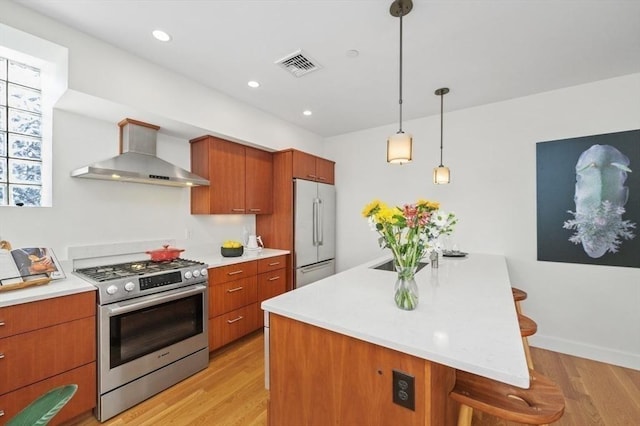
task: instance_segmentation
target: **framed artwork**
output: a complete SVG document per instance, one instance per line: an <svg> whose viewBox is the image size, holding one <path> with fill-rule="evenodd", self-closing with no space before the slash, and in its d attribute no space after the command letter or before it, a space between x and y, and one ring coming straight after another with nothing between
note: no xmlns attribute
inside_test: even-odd
<svg viewBox="0 0 640 426"><path fill-rule="evenodd" d="M536 143L537 222L537 256L539 261L550 261L632 267L640 267L640 130L628 131Z"/></svg>

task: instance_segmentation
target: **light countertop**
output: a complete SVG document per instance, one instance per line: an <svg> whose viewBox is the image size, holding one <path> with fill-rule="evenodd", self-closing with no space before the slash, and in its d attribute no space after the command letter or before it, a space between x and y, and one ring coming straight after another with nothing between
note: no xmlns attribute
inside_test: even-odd
<svg viewBox="0 0 640 426"><path fill-rule="evenodd" d="M61 262L66 278L52 281L48 284L7 291L0 292L0 308L25 303L90 291L96 291L95 287L83 279L73 274L73 268L70 260ZM188 249L181 253L181 257L207 263L211 268L288 254L289 251L264 248L258 251L245 251L244 256L225 258L220 255L219 247L207 246Z"/></svg>
<svg viewBox="0 0 640 426"><path fill-rule="evenodd" d="M428 265L415 275L419 290L419 305L415 311L403 311L395 306L394 297L395 272L377 270L369 268L386 262L390 258L380 258L263 302L261 306L266 311L425 359L524 388L529 388L529 376L504 256L473 253L464 258L440 258L439 268L435 269Z"/></svg>

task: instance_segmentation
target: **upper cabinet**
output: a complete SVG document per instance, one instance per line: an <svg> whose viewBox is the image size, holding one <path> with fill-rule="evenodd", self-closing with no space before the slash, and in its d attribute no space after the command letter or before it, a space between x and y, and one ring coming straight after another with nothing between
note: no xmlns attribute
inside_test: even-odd
<svg viewBox="0 0 640 426"><path fill-rule="evenodd" d="M292 150L293 154L293 177L303 179L330 184L335 184L334 171L335 162L315 156L314 155L296 150Z"/></svg>
<svg viewBox="0 0 640 426"><path fill-rule="evenodd" d="M191 168L192 172L206 178L210 181L210 187L202 186L191 188L191 214L270 214L272 210L273 174L273 165L271 153L211 136L204 136L191 141Z"/></svg>

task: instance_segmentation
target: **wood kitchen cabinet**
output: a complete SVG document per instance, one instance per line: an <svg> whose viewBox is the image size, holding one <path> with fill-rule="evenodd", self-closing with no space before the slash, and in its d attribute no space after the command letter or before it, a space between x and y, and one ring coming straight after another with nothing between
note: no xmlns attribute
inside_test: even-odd
<svg viewBox="0 0 640 426"><path fill-rule="evenodd" d="M213 351L245 335L263 327L263 313L260 307L262 301L282 293L286 290L286 268L288 255L281 255L223 266L209 269L209 350Z"/></svg>
<svg viewBox="0 0 640 426"><path fill-rule="evenodd" d="M22 409L42 394L58 386L75 383L79 386L76 394L52 421L53 425L62 423L90 410L95 407L97 395L96 380L96 304L94 291L0 308L0 361L0 413L4 413L0 420L0 424L13 417Z"/></svg>
<svg viewBox="0 0 640 426"><path fill-rule="evenodd" d="M204 136L191 141L191 166L192 172L206 178L210 181L210 186L200 186L191 188L191 214L268 214L272 212L273 172L272 153L235 143L211 136Z"/></svg>
<svg viewBox="0 0 640 426"><path fill-rule="evenodd" d="M334 162L329 160L325 159L297 150L292 150L293 172L293 177L303 179L315 181L330 184L335 184L334 171Z"/></svg>
<svg viewBox="0 0 640 426"><path fill-rule="evenodd" d="M294 252L294 214L292 206L294 205L294 192L293 179L298 178L323 182L329 184L335 184L334 173L335 162L293 149L288 149L273 153L273 214L256 216L256 233L261 236L265 246ZM291 290L294 282L294 262L290 261L287 270L287 290ZM308 177L309 173L316 175L316 180ZM325 178L319 180L318 176Z"/></svg>

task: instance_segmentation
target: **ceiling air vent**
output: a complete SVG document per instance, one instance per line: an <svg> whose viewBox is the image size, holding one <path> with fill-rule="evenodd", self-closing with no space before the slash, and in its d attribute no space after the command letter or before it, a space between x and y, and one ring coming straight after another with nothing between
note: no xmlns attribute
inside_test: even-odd
<svg viewBox="0 0 640 426"><path fill-rule="evenodd" d="M322 67L313 60L301 50L298 50L274 62L296 77L300 77L321 68Z"/></svg>

